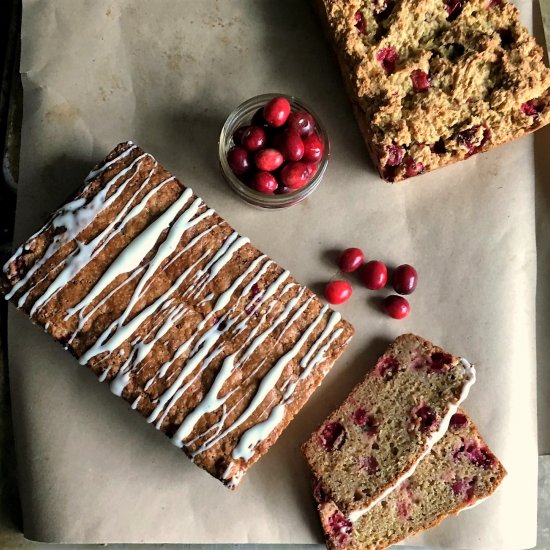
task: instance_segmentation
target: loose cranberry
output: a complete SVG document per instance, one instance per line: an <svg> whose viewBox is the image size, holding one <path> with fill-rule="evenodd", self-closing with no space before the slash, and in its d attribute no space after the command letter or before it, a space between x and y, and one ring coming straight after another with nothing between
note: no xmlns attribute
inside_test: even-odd
<svg viewBox="0 0 550 550"><path fill-rule="evenodd" d="M282 167L280 177L283 185L293 190L299 189L307 184L311 179L314 173L314 168L311 164L299 161L300 162L291 162Z"/></svg>
<svg viewBox="0 0 550 550"><path fill-rule="evenodd" d="M463 7L463 0L444 0L444 4L448 14L447 21L453 21L459 16L462 11Z"/></svg>
<svg viewBox="0 0 550 550"><path fill-rule="evenodd" d="M304 155L304 143L299 133L294 130L288 129L274 137L273 145L281 152L285 161L300 161Z"/></svg>
<svg viewBox="0 0 550 550"><path fill-rule="evenodd" d="M369 290L378 290L384 287L387 282L387 267L382 261L372 260L363 265L361 269L360 276L362 282Z"/></svg>
<svg viewBox="0 0 550 550"><path fill-rule="evenodd" d="M402 319L408 316L410 312L410 305L408 301L401 296L394 295L390 295L384 299L383 305L386 313L391 317L395 319Z"/></svg>
<svg viewBox="0 0 550 550"><path fill-rule="evenodd" d="M258 171L253 175L252 180L254 189L262 193L269 194L273 194L278 187L278 183L275 177L271 173L263 171Z"/></svg>
<svg viewBox="0 0 550 550"><path fill-rule="evenodd" d="M355 26L357 30L360 34L364 34L366 30L366 26L364 18L361 12L358 10L355 14L355 22L356 20Z"/></svg>
<svg viewBox="0 0 550 550"><path fill-rule="evenodd" d="M303 140L304 148L303 160L309 162L316 162L320 161L323 155L324 149L324 145L322 141L317 134L312 134Z"/></svg>
<svg viewBox="0 0 550 550"><path fill-rule="evenodd" d="M325 287L324 295L328 302L335 305L341 304L347 301L351 296L352 292L352 288L349 282L345 281L330 281Z"/></svg>
<svg viewBox="0 0 550 550"><path fill-rule="evenodd" d="M412 413L413 421L416 427L418 427L422 432L431 431L437 428L438 424L437 417L435 412L433 408L427 405L421 405L413 410Z"/></svg>
<svg viewBox="0 0 550 550"><path fill-rule="evenodd" d="M416 289L418 280L417 271L410 264L402 264L396 268L392 276L392 285L394 289L398 294L407 295L411 294Z"/></svg>
<svg viewBox="0 0 550 550"><path fill-rule="evenodd" d="M368 474L374 474L379 470L379 466L378 462L376 458L372 456L368 456L366 457L362 457L359 462L360 468L366 470Z"/></svg>
<svg viewBox="0 0 550 550"><path fill-rule="evenodd" d="M267 171L269 172L275 170L281 166L284 160L282 154L278 150L271 148L267 148L261 150L256 153L255 157L255 161L256 167L260 170Z"/></svg>
<svg viewBox="0 0 550 550"><path fill-rule="evenodd" d="M260 127L253 126L249 126L242 134L240 141L243 148L250 152L254 152L262 148L266 143L266 133L264 129Z"/></svg>
<svg viewBox="0 0 550 550"><path fill-rule="evenodd" d="M302 138L304 138L310 135L314 132L315 128L315 122L312 115L304 111L295 111L290 113L287 122L287 127L298 132Z"/></svg>
<svg viewBox="0 0 550 550"><path fill-rule="evenodd" d="M521 109L524 114L528 116L538 117L543 110L544 110L545 104L544 102L538 99L533 99L526 102L521 105Z"/></svg>
<svg viewBox="0 0 550 550"><path fill-rule="evenodd" d="M423 92L428 90L431 86L431 82L428 73L425 72L419 69L415 69L411 74L411 77L413 88L416 92Z"/></svg>
<svg viewBox="0 0 550 550"><path fill-rule="evenodd" d="M283 97L275 97L268 102L264 107L263 112L263 117L268 124L273 127L280 127L285 124L289 116L291 108L288 100Z"/></svg>
<svg viewBox="0 0 550 550"><path fill-rule="evenodd" d="M238 176L240 176L247 172L250 168L250 164L249 159L248 152L244 149L240 147L234 147L229 150L227 155L227 159L229 166L234 173Z"/></svg>
<svg viewBox="0 0 550 550"><path fill-rule="evenodd" d="M356 271L360 267L364 260L364 254L361 249L357 248L348 248L343 251L339 259L338 264L341 271L347 273Z"/></svg>
<svg viewBox="0 0 550 550"><path fill-rule="evenodd" d="M467 416L461 413L455 413L451 418L450 420L449 427L451 430L458 429L462 428L468 424L468 421Z"/></svg>
<svg viewBox="0 0 550 550"><path fill-rule="evenodd" d="M324 449L330 452L334 450L339 450L345 442L346 438L346 433L344 427L338 422L334 422L330 423L327 423L322 429L319 435L320 442Z"/></svg>
<svg viewBox="0 0 550 550"><path fill-rule="evenodd" d="M237 129L233 135L233 139L234 143L238 146L242 146L242 137L244 133L249 127L250 126L242 126L238 128Z"/></svg>
<svg viewBox="0 0 550 550"><path fill-rule="evenodd" d="M404 160L405 166L405 172L407 177L413 177L417 175L422 174L425 170L424 164L420 162L416 162L408 155L406 155Z"/></svg>
<svg viewBox="0 0 550 550"><path fill-rule="evenodd" d="M385 165L393 167L400 165L403 159L405 154L404 149L400 146L395 144L391 144L386 146L386 150L388 155L388 159Z"/></svg>
<svg viewBox="0 0 550 550"><path fill-rule="evenodd" d="M330 532L340 547L344 547L350 542L353 525L341 512L337 511L328 519L328 525Z"/></svg>
<svg viewBox="0 0 550 550"><path fill-rule="evenodd" d="M254 126L261 127L265 129L263 130L270 128L270 127L265 120L263 114L264 108L260 107L254 114L251 120L251 124Z"/></svg>
<svg viewBox="0 0 550 550"><path fill-rule="evenodd" d="M389 46L383 48L379 50L376 56L377 61L381 64L385 71L387 75L392 75L395 71L396 65L399 60L399 54L393 46Z"/></svg>
<svg viewBox="0 0 550 550"><path fill-rule="evenodd" d="M383 356L377 363L374 369L373 374L387 381L393 378L397 373L399 366L397 359L391 356Z"/></svg>

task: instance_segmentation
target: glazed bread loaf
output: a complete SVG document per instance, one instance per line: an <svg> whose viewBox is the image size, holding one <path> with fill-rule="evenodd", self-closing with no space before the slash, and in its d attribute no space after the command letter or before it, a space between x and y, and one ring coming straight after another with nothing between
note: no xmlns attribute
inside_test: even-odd
<svg viewBox="0 0 550 550"><path fill-rule="evenodd" d="M318 9L336 53L356 117L372 160L383 178L389 181L397 181L462 160L529 133L550 122L550 71L542 61L543 52L520 22L518 10L506 0L316 0Z"/></svg>
<svg viewBox="0 0 550 550"><path fill-rule="evenodd" d="M143 150L130 142L120 144L89 176L75 198L60 208L7 262L0 277L1 287L7 298L71 352L158 429L162 431L198 465L234 489L248 467L267 451L320 383L353 334L353 328L248 241Z"/></svg>
<svg viewBox="0 0 550 550"><path fill-rule="evenodd" d="M356 386L340 407L333 412L303 446L303 451L310 468L321 489L347 515L355 519L366 512L412 474L419 463L445 434L451 418L475 381L475 369L465 359L454 356L418 336L406 334L396 339L361 383Z"/></svg>
<svg viewBox="0 0 550 550"><path fill-rule="evenodd" d="M317 487L315 494L319 504L319 512L328 547L332 550L381 550L421 531L437 525L446 517L478 504L494 492L506 474L504 467L490 450L474 425L464 411L460 411L451 418L449 429L444 437L418 466L413 475L364 515L352 523Z"/></svg>

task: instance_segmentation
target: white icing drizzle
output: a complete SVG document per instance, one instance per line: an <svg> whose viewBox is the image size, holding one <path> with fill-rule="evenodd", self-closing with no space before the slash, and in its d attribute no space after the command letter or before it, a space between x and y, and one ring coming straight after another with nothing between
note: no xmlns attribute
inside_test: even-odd
<svg viewBox="0 0 550 550"><path fill-rule="evenodd" d="M356 521L366 513L374 506L380 502L390 494L393 490L414 473L419 463L427 456L434 446L437 443L443 438L448 429L451 418L457 411L460 405L468 396L471 386L475 383L476 377L475 367L463 358L459 359L465 374L465 382L460 395L456 402L448 403L447 410L442 420L438 429L431 434L426 443L425 449L412 466L397 478L393 484L384 491L366 507L362 509L355 510L348 515L348 519L352 522Z"/></svg>
<svg viewBox="0 0 550 550"><path fill-rule="evenodd" d="M136 149L136 145L129 141L125 143L130 146L130 147L117 156L111 160L105 163L97 169L91 171L88 175L85 180L86 183L90 182L93 179L98 175L106 170L111 166L117 162L128 156L132 151Z"/></svg>

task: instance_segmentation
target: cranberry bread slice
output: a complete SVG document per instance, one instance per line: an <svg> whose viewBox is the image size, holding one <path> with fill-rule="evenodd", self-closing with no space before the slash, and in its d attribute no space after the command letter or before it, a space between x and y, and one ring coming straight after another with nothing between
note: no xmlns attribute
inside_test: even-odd
<svg viewBox="0 0 550 550"><path fill-rule="evenodd" d="M412 334L404 334L397 338L363 381L356 386L340 407L333 412L303 446L303 452L315 478L319 480L322 488L344 513L355 515L363 513L382 499L413 472L416 466L445 434L451 417L465 398L475 379L475 368L464 359L453 356L429 342Z"/></svg>
<svg viewBox="0 0 550 550"><path fill-rule="evenodd" d="M462 160L534 131L550 122L550 71L543 63L543 51L520 21L518 9L505 0L316 0L320 14L336 53L357 120L373 161L384 180L397 181Z"/></svg>
<svg viewBox="0 0 550 550"><path fill-rule="evenodd" d="M473 423L463 410L452 416L448 432L419 465L414 474L368 512L353 523L330 501L316 487L315 496L319 503L319 512L328 548L334 550L345 547L350 550L379 550L438 524L449 515L455 515L467 508L471 508L490 496L497 488L506 474L504 467L489 449Z"/></svg>

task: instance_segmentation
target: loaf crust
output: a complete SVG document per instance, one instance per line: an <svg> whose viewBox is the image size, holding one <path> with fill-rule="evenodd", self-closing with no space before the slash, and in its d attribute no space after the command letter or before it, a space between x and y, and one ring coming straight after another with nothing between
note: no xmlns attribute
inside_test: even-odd
<svg viewBox="0 0 550 550"><path fill-rule="evenodd" d="M167 436L198 465L229 487L235 489L247 468L265 453L318 386L353 334L353 328L272 260L266 257L148 154L130 142L119 144L91 173L74 199L60 208L47 223L16 251L0 273L1 290L12 302L98 376Z"/></svg>
<svg viewBox="0 0 550 550"><path fill-rule="evenodd" d="M543 52L520 22L518 9L505 0L316 0L316 4L328 36L336 53L346 88L370 156L381 176L388 181L397 181L459 161L535 131L550 122L550 70L543 64ZM415 86L415 74L421 77Z"/></svg>

